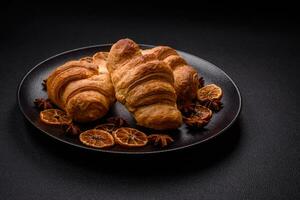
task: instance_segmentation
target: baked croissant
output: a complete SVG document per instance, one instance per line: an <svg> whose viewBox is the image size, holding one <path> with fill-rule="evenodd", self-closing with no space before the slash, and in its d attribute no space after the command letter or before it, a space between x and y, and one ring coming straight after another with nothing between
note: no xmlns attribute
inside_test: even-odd
<svg viewBox="0 0 300 200"><path fill-rule="evenodd" d="M176 105L176 93L174 87L174 78L172 69L164 62L159 60L152 54L142 55L140 48L136 43L129 39L122 39L113 45L109 53L107 63L107 68L110 73L111 79L115 89L117 100L126 106L129 111L133 113L138 125L159 130L178 128L182 123L182 116Z"/></svg>
<svg viewBox="0 0 300 200"><path fill-rule="evenodd" d="M86 57L78 61L70 61L59 67L54 70L47 80L47 90L48 96L51 101L70 115L74 121L83 122L88 122L96 120L105 115L114 101L114 89L107 71L102 68L106 68L105 64L99 65L95 63L95 58Z"/></svg>
<svg viewBox="0 0 300 200"><path fill-rule="evenodd" d="M168 64L172 68L174 76L174 83L177 96L177 101L179 105L187 104L191 102L192 100L196 98L197 92L198 87L199 89L199 79L197 71L193 67L189 66L185 60L173 49L171 47L163 46L159 46L154 48L141 51L143 55L155 55L157 59L161 60Z"/></svg>

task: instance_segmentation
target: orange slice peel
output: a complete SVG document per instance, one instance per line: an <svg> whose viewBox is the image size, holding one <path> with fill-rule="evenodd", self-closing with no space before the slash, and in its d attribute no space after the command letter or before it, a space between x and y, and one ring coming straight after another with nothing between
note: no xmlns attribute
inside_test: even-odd
<svg viewBox="0 0 300 200"><path fill-rule="evenodd" d="M108 132L103 130L92 129L81 133L79 137L80 141L84 144L95 148L104 148L113 146L115 144L113 136Z"/></svg>
<svg viewBox="0 0 300 200"><path fill-rule="evenodd" d="M147 135L144 133L138 130L137 129L124 127L125 128L120 128L116 130L113 134L116 143L124 147L141 147L146 145L148 141Z"/></svg>
<svg viewBox="0 0 300 200"><path fill-rule="evenodd" d="M58 109L47 109L40 112L40 117L41 121L42 121L47 124L52 125L67 125L71 123L72 121L71 117L67 115L68 114L63 111Z"/></svg>

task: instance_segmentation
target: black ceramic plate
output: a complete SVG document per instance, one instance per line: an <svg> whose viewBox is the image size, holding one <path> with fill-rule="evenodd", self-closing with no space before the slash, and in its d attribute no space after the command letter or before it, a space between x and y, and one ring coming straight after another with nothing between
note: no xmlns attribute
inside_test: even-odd
<svg viewBox="0 0 300 200"><path fill-rule="evenodd" d="M189 129L186 125L182 125L178 130L173 131L169 131L169 133L174 139L174 143L163 149L157 146L149 145L139 148L126 149L122 148L117 145L109 149L98 149L89 147L81 144L78 138L73 138L65 135L62 128L46 125L39 120L39 112L34 106L33 101L37 98L47 98L46 92L42 90L42 81L58 66L70 60L78 59L85 56L89 56L99 51L109 51L111 45L106 44L86 47L65 52L52 57L42 62L37 65L25 75L18 88L18 100L20 108L25 117L38 129L49 136L66 144L73 145L77 147L91 150L111 153L132 154L158 153L177 150L196 145L213 138L223 132L233 124L239 114L241 107L241 98L240 93L236 85L228 75L216 66L200 58L185 52L178 51L186 60L190 65L197 69L200 74L204 77L205 84L214 83L220 86L223 91L223 96L222 101L224 105L223 109L217 113L215 113L207 126L203 129ZM132 127L136 127L134 120L124 107L117 102L111 109L107 116L119 116L127 120ZM151 47L150 45L139 45L145 49Z"/></svg>

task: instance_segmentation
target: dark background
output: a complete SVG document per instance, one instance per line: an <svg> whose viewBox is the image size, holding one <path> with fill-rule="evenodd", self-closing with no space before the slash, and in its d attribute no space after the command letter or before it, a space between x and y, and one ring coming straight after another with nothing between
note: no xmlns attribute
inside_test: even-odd
<svg viewBox="0 0 300 200"><path fill-rule="evenodd" d="M299 107L299 68L300 56L299 21L297 17L297 7L289 2L271 3L267 2L211 3L203 1L197 4L190 1L174 2L151 1L147 2L96 2L88 1L67 3L48 1L34 3L12 1L2 4L1 15L0 75L1 79L0 130L0 199L7 199L300 199L300 164ZM242 113L232 128L212 141L191 149L161 156L125 157L83 152L64 146L43 135L28 124L19 111L16 100L16 89L24 74L38 63L51 56L70 49L97 44L114 42L123 37L131 38L139 43L152 44L165 44L181 50L189 52L215 64L229 74L240 88L243 99Z"/></svg>

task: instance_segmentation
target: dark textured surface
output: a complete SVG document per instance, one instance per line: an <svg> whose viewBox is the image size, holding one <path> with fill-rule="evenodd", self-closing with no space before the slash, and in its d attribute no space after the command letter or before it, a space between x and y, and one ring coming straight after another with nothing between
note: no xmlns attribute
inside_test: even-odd
<svg viewBox="0 0 300 200"><path fill-rule="evenodd" d="M5 23L5 31L1 32L1 73L0 136L0 199L158 199L300 199L300 163L299 109L297 104L299 100L299 36L298 23L282 20L236 20L235 18L195 19L191 17L148 17L100 16L57 17L45 16L26 16L14 17L9 23ZM96 44L113 42L121 37L129 37L141 43L170 45L201 57L219 66L231 76L239 86L243 97L243 108L240 118L231 129L211 142L193 149L159 157L110 157L100 154L92 154L63 146L38 132L26 122L17 107L16 98L16 88L23 75L37 63L57 53L74 48Z"/></svg>

